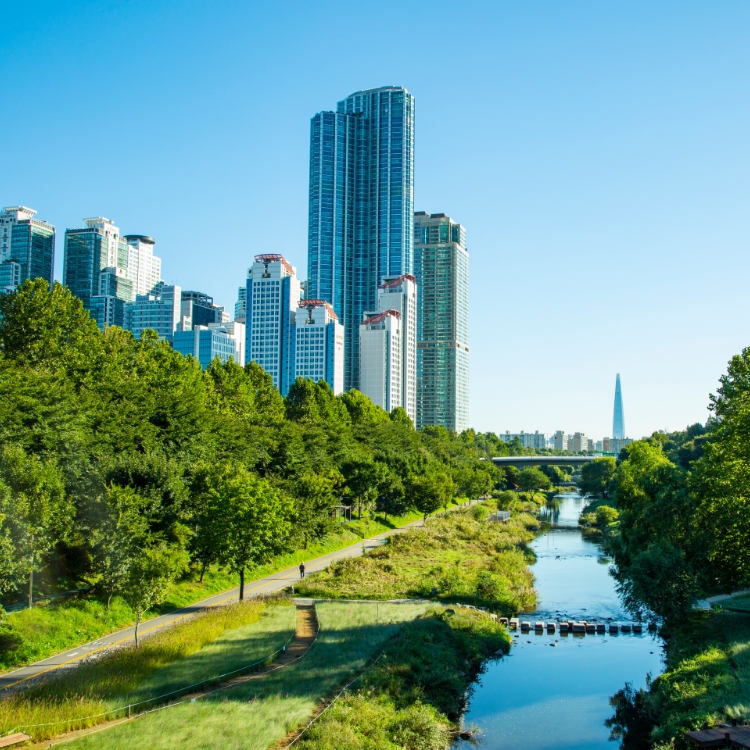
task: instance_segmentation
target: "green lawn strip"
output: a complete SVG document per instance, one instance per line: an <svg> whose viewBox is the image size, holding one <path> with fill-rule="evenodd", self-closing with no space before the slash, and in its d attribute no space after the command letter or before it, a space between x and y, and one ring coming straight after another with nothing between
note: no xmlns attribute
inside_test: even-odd
<svg viewBox="0 0 750 750"><path fill-rule="evenodd" d="M132 611L118 596L113 598L108 612L105 602L91 596L79 596L8 614L0 628L0 673L27 665L133 625L136 620ZM185 578L174 585L164 603L146 614L144 621L189 605L238 586L238 577L214 566L206 571L202 582L198 582L199 572L194 570ZM347 528L348 524L342 526L340 530L319 543L312 544L305 550L298 550L276 557L271 564L258 567L249 574L247 584L286 569L342 549L358 542L362 538ZM406 525L416 519L411 515L389 519L393 526L373 525L369 536Z"/></svg>
<svg viewBox="0 0 750 750"><path fill-rule="evenodd" d="M426 616L406 625L394 639L387 644L381 657L350 690L325 713L301 739L299 746L308 750L352 750L370 748L381 750L401 750L405 748L429 748L433 750L448 750L454 737L457 723L465 707L469 687L487 659L499 651L508 652L511 639L506 629L486 613L460 608L432 611Z"/></svg>
<svg viewBox="0 0 750 750"><path fill-rule="evenodd" d="M90 726L115 717L110 715L93 718L86 718L183 688L198 681L212 678L264 658L287 642L295 630L295 608L287 601L269 602L254 600L211 610L171 627L144 641L137 650L132 644L110 652L67 673L57 673L50 679L0 700L0 734L22 727L38 740L72 729ZM34 727L29 725L65 721L46 727Z"/></svg>
<svg viewBox="0 0 750 750"><path fill-rule="evenodd" d="M744 595L746 596L737 597L719 602L718 605L720 608L732 611L749 612L750 614L750 595Z"/></svg>
<svg viewBox="0 0 750 750"><path fill-rule="evenodd" d="M361 557L344 559L332 563L326 570L313 574L295 587L298 595L322 598L367 598L384 599L428 597L451 602L459 601L489 607L505 614L513 614L535 603L533 577L527 565L531 558L526 544L532 540L539 521L527 514L517 514L506 524L481 519L486 508L478 506L431 518L426 528L416 528L390 538L389 543Z"/></svg>
<svg viewBox="0 0 750 750"><path fill-rule="evenodd" d="M653 734L657 748L688 748L682 732L698 729L706 723L712 726L734 718L743 721L750 720L750 615L732 612L694 613L689 623L674 633L668 645L666 671L654 681L649 697L653 720L658 725Z"/></svg>
<svg viewBox="0 0 750 750"><path fill-rule="evenodd" d="M316 605L321 630L317 641L302 660L284 669L196 701L175 706L91 736L84 736L69 745L74 748L95 748L103 750L130 750L134 747L147 747L154 750L170 750L175 747L189 747L193 750L223 748L249 750L266 750L293 729L308 720L321 701L363 670L369 662L400 629L404 622L412 620L426 611L428 605L417 603L324 602Z"/></svg>

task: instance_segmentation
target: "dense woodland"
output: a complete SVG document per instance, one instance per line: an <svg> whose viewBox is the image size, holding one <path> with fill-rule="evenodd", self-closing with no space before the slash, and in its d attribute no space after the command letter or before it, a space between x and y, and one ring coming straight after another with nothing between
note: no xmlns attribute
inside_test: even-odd
<svg viewBox="0 0 750 750"><path fill-rule="evenodd" d="M93 584L99 597L123 596L137 613L155 604L172 580L217 562L241 576L279 552L302 547L329 534L336 522L336 506L351 506L355 514L368 510L399 516L410 508L429 514L461 495L476 496L505 485L507 477L483 457L507 454L510 449L494 435L452 434L439 426L416 431L402 408L388 414L356 390L335 397L326 384L299 379L284 399L258 364L214 363L203 372L195 359L180 355L149 331L137 342L131 334L113 326L102 333L81 304L64 286L36 281L0 298L0 592L6 602L27 596L33 571L36 592Z"/></svg>

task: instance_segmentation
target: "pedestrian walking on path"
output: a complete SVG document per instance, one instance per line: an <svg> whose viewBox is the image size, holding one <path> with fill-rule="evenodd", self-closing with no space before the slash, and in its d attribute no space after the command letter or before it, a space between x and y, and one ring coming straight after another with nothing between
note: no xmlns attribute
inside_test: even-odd
<svg viewBox="0 0 750 750"><path fill-rule="evenodd" d="M300 578L303 579L305 578L305 565L303 561L299 566L300 574Z"/></svg>

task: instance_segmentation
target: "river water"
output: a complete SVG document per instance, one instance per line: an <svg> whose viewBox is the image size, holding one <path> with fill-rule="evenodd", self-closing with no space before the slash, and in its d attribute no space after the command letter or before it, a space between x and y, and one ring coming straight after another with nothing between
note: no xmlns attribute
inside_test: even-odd
<svg viewBox="0 0 750 750"><path fill-rule="evenodd" d="M559 750L564 747L579 750L616 750L618 742L609 739L610 731L603 723L614 713L608 700L629 681L637 689L645 686L647 674L658 675L663 669L661 641L650 634L563 636L558 631L555 635L518 634L508 656L490 663L474 688L463 724L482 728L481 750ZM598 544L585 538L578 528L577 521L585 502L579 495L560 495L542 509L542 518L551 525L532 544L538 560L532 567L538 596L538 609L521 619L558 621L562 619L629 622L608 572L609 563ZM469 742L459 742L457 747L469 750Z"/></svg>

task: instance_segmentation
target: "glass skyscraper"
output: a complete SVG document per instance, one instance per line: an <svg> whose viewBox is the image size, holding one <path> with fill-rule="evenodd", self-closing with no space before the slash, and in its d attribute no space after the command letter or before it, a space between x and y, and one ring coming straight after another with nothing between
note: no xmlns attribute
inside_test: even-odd
<svg viewBox="0 0 750 750"><path fill-rule="evenodd" d="M617 440L621 440L625 438L624 415L621 386L620 376L619 372L616 377L616 383L614 403L613 422L613 438Z"/></svg>
<svg viewBox="0 0 750 750"><path fill-rule="evenodd" d="M319 112L311 122L307 297L329 301L345 328L345 389L357 387L359 379L359 326L365 311L376 309L379 284L385 276L399 276L413 271L414 97L402 87L389 86L354 93L338 103L336 112Z"/></svg>
<svg viewBox="0 0 750 750"><path fill-rule="evenodd" d="M4 275L12 281L18 279L17 284L23 284L27 279L41 278L46 279L51 287L54 276L55 229L52 225L34 218L36 211L23 206L5 207L0 213L0 264L15 264L17 268L4 269Z"/></svg>
<svg viewBox="0 0 750 750"><path fill-rule="evenodd" d="M443 214L430 214L418 211L414 217L414 238L415 272L419 297L417 320L417 428L432 425L440 425L460 433L469 427L469 350L468 341L469 261L464 227Z"/></svg>

